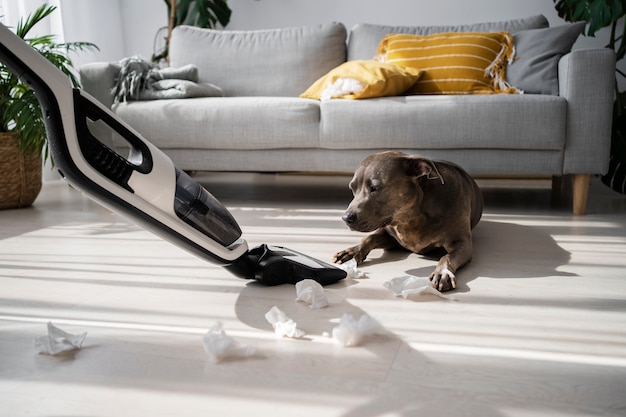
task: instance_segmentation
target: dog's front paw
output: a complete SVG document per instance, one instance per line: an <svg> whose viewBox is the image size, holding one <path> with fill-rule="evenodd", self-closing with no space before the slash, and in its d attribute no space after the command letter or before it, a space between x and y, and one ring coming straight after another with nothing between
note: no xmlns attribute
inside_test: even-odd
<svg viewBox="0 0 626 417"><path fill-rule="evenodd" d="M360 244L346 249L339 252L335 254L333 258L333 262L341 264L354 258L359 265L365 258L360 249Z"/></svg>
<svg viewBox="0 0 626 417"><path fill-rule="evenodd" d="M437 266L433 273L429 276L432 286L436 289L443 292L451 290L456 288L456 282L454 273L445 266Z"/></svg>

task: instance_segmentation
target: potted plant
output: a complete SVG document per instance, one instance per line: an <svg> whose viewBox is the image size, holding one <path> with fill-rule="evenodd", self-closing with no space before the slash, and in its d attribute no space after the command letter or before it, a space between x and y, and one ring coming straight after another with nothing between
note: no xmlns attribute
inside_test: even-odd
<svg viewBox="0 0 626 417"><path fill-rule="evenodd" d="M14 208L30 206L37 196L41 188L42 160L49 159L46 134L41 109L33 91L19 80L5 65L0 65L0 208ZM69 52L93 49L99 49L94 44L86 42L55 43L53 35L29 37L29 33L36 24L54 12L56 7L43 4L25 19L20 19L16 29L16 34L39 52L70 78L73 85L79 87L78 81L73 73L73 64L68 56Z"/></svg>
<svg viewBox="0 0 626 417"><path fill-rule="evenodd" d="M560 17L570 22L583 21L588 23L586 36L594 36L599 29L606 27L610 27L609 43L605 46L615 51L617 62L623 59L626 53L626 9L626 5L623 0L554 0L555 7ZM602 177L602 182L614 190L626 195L626 91L619 91L618 77L626 78L626 74L617 67L616 71L615 96L613 115L611 153L608 173ZM618 31L618 24L622 22L621 34Z"/></svg>
<svg viewBox="0 0 626 417"><path fill-rule="evenodd" d="M169 41L173 28L182 24L206 28L214 28L219 23L223 28L229 23L232 11L227 4L226 0L164 0L167 6L169 23L167 27L163 28L167 33L164 38L165 43L161 50L153 53L152 62L158 62L162 60L167 60L169 53ZM161 36L159 31L157 38Z"/></svg>

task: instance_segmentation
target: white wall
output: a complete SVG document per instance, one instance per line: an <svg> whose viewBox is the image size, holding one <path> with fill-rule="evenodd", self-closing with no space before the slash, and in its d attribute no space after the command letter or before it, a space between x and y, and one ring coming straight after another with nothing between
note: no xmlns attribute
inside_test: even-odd
<svg viewBox="0 0 626 417"><path fill-rule="evenodd" d="M397 25L447 25L511 19L538 14L543 14L550 18L556 18L552 0L440 0L433 1L417 0L229 0L228 3L233 11L232 28L253 28L276 27L305 24L313 24L330 21L341 21L349 28L357 23L362 22Z"/></svg>
<svg viewBox="0 0 626 417"><path fill-rule="evenodd" d="M133 55L140 55L149 59L152 53L152 43L155 34L159 27L167 24L167 11L164 0L56 0L59 4L59 10L63 23L63 32L62 36L65 41L87 41L96 44L100 50L93 52L83 52L71 57L76 68L87 62L104 61L115 61Z"/></svg>
<svg viewBox="0 0 626 417"><path fill-rule="evenodd" d="M149 59L153 52L153 47L155 36L159 28L168 26L168 15L166 6L164 0L119 0L121 4L121 9L124 28L126 35L125 52L126 56L140 55Z"/></svg>
<svg viewBox="0 0 626 417"><path fill-rule="evenodd" d="M229 0L228 3L233 11L232 19L227 29L256 29L315 24L333 21L343 22L348 29L358 23L372 23L394 25L452 25L514 19L540 14L546 16L552 26L567 23L558 16L552 0L439 0L435 1L417 0ZM604 30L593 38L580 38L574 48L598 46L603 47L607 42L609 30Z"/></svg>
<svg viewBox="0 0 626 417"><path fill-rule="evenodd" d="M228 29L237 30L272 28L317 24L334 21L342 22L349 28L360 22L399 25L449 25L513 19L539 14L545 15L552 25L565 24L557 15L552 0L397 0L227 0L233 14ZM158 28L167 25L167 12L164 0L59 0L63 3L86 9L83 16L92 15L92 17L71 24L89 25L92 31L97 34L98 44L103 50L99 57L105 59L114 54L120 58L131 55L140 55L148 57L152 54L154 38ZM581 38L574 47L604 46L608 31L604 30L595 38ZM109 45L109 38L113 42L120 34L124 39L123 43L112 51ZM115 24L111 24L121 20L121 30L115 34ZM113 17L117 12L120 17Z"/></svg>
<svg viewBox="0 0 626 417"><path fill-rule="evenodd" d="M64 41L80 41L91 42L97 45L101 51L87 52L82 52L75 56L71 56L76 68L85 62L100 61L111 61L120 59L124 55L125 35L122 23L122 17L120 5L118 0L109 0L105 2L97 0L58 0L59 8L56 13L60 14L63 24L63 31L62 36Z"/></svg>

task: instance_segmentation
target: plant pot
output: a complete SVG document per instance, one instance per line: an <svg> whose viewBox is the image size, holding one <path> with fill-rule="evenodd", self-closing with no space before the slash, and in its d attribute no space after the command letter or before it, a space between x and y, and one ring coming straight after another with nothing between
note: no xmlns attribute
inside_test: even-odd
<svg viewBox="0 0 626 417"><path fill-rule="evenodd" d="M0 209L6 209L28 207L35 201L42 187L42 160L40 156L20 152L19 145L16 140L14 134L10 133L0 132Z"/></svg>

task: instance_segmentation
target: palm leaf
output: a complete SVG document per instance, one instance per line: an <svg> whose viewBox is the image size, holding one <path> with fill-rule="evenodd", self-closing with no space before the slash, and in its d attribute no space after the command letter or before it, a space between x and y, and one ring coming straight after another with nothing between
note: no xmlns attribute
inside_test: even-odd
<svg viewBox="0 0 626 417"><path fill-rule="evenodd" d="M42 155L47 159L49 155L42 113L36 95L28 86L24 84L4 65L0 65L0 131L10 131L16 133L21 150ZM24 19L20 19L16 28L16 34L32 47L38 51L56 67L68 76L74 86L78 87L79 83L73 71L73 64L68 54L86 50L98 50L97 46L88 42L55 43L53 35L45 35L33 37L28 37L29 33L35 25L55 11L57 7L44 4L38 8Z"/></svg>

